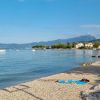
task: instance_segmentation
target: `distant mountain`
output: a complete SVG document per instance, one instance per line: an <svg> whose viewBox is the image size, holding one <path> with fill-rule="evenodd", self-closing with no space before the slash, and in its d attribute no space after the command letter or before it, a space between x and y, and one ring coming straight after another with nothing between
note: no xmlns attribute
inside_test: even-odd
<svg viewBox="0 0 100 100"><path fill-rule="evenodd" d="M97 39L93 36L89 35L83 35L85 36L74 37L76 38L63 39L59 39L51 41L41 42L35 43L38 45L42 44L43 45L50 45L60 43L66 43L79 42L86 42L94 40L95 40ZM33 44L34 44L34 43L33 42Z"/></svg>
<svg viewBox="0 0 100 100"><path fill-rule="evenodd" d="M100 41L100 39L96 39L91 41L89 42L93 42Z"/></svg>
<svg viewBox="0 0 100 100"><path fill-rule="evenodd" d="M0 48L11 49L28 49L32 47L34 45L50 45L60 43L66 43L70 42L68 43L77 42L85 42L92 41L96 41L96 38L94 36L88 35L83 35L85 36L74 37L76 38L63 39L59 39L51 41L47 41L41 42L43 41L39 42L28 43L22 44L0 44Z"/></svg>
<svg viewBox="0 0 100 100"><path fill-rule="evenodd" d="M97 39L93 36L89 35L85 35L83 36L76 37L74 38L68 39L69 42L86 42L94 40L95 40Z"/></svg>

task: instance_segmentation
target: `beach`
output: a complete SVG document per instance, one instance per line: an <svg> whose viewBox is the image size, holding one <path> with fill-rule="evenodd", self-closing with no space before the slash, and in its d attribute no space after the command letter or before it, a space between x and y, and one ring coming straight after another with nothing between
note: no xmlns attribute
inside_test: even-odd
<svg viewBox="0 0 100 100"><path fill-rule="evenodd" d="M95 90L91 90L89 89L95 85L96 85L100 84L100 62L95 62L90 65L89 66L76 68L70 71L61 73L54 75L46 77L41 78L39 79L24 83L19 84L15 86L13 86L6 88L0 90L0 100L82 100L82 98L81 93L85 91L86 92L88 93ZM80 80L84 78L87 79L90 81L88 84L82 85L78 85L74 83L68 84L61 84L55 81L63 79L64 80L71 80L69 79Z"/></svg>
<svg viewBox="0 0 100 100"><path fill-rule="evenodd" d="M0 100L100 100L100 0L0 0Z"/></svg>

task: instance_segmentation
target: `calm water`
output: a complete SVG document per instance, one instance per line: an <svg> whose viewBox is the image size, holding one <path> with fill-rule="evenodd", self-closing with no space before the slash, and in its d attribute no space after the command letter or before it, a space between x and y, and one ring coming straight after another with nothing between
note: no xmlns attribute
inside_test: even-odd
<svg viewBox="0 0 100 100"><path fill-rule="evenodd" d="M13 85L23 82L24 82L35 79L45 76L51 75L57 73L72 69L72 68L79 67L80 65L80 63L82 63L90 61L95 61L100 60L100 59L92 58L91 56L96 54L99 53L100 53L100 51L84 50L44 50L38 50L34 52L31 50L12 50L6 50L6 52L0 52L0 88L2 88Z"/></svg>

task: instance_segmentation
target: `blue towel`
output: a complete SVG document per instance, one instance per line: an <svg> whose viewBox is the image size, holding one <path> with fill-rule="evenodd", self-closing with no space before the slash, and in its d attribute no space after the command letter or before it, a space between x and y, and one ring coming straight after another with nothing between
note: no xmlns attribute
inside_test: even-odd
<svg viewBox="0 0 100 100"><path fill-rule="evenodd" d="M60 83L65 84L65 81L63 80L59 80L56 82Z"/></svg>
<svg viewBox="0 0 100 100"><path fill-rule="evenodd" d="M70 83L74 83L78 80L68 80L66 81Z"/></svg>
<svg viewBox="0 0 100 100"><path fill-rule="evenodd" d="M75 83L79 85L84 85L88 83L89 82L85 82L78 80L68 80L66 81L62 80L58 80L57 82L62 84L66 84Z"/></svg>
<svg viewBox="0 0 100 100"><path fill-rule="evenodd" d="M84 85L88 83L89 82L78 81L74 82L79 85Z"/></svg>

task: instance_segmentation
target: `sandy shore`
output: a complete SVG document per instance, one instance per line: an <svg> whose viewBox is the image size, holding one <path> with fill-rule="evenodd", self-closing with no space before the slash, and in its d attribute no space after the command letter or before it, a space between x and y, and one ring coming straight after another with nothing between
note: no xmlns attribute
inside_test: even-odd
<svg viewBox="0 0 100 100"><path fill-rule="evenodd" d="M19 85L10 87L0 90L0 100L82 100L81 96L80 95L81 91L85 91L89 92L91 87L94 85L99 84L100 80L100 62L96 62L92 64L90 65L92 66L84 67L77 68L69 72L66 72L50 76L46 77L36 80L20 84ZM56 82L57 80L62 79L66 80L70 79L74 79L81 80L83 78L85 78L90 80L90 83L89 83L85 85L78 85L73 83L71 84L60 84Z"/></svg>

